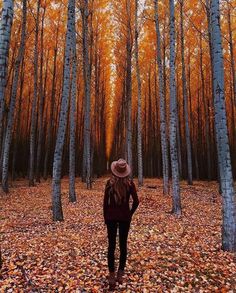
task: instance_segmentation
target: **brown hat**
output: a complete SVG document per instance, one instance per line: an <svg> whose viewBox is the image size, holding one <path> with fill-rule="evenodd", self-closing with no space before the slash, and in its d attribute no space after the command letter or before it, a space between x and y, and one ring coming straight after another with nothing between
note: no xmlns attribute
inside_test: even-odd
<svg viewBox="0 0 236 293"><path fill-rule="evenodd" d="M121 178L127 177L131 172L131 168L130 167L124 159L120 159L117 161L113 161L111 165L111 170L114 175Z"/></svg>

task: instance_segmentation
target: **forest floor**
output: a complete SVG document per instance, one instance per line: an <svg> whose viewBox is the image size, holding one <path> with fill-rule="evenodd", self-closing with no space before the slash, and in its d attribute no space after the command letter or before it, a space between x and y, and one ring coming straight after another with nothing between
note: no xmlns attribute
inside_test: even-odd
<svg viewBox="0 0 236 293"><path fill-rule="evenodd" d="M74 204L68 203L68 179L63 180L62 189L64 218L64 222L53 223L51 219L51 182L44 182L32 188L27 187L27 181L16 181L9 195L0 194L0 225L3 266L0 272L0 292L107 292L107 251L106 228L104 224L102 207L103 201L103 192L106 178L101 178L94 183L91 191L86 190L84 185L77 178L76 187L78 201ZM129 237L129 250L126 274L124 285L117 287L116 292L223 292L236 292L236 255L221 251L221 199L218 192L216 183L197 182L192 186L188 186L183 181L181 185L183 214L179 219L169 213L171 209L171 196L162 196L162 181L154 179L147 179L143 188L139 189L140 205L134 216ZM149 189L148 185L156 185L156 189Z"/></svg>

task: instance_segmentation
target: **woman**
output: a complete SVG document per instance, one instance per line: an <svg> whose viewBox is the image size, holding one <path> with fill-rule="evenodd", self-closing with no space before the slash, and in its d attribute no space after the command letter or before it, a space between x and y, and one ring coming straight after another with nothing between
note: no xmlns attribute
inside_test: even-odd
<svg viewBox="0 0 236 293"><path fill-rule="evenodd" d="M126 263L127 253L127 241L130 224L133 215L139 204L139 202L136 190L135 185L128 177L131 172L131 168L124 159L120 159L111 163L111 170L113 175L107 182L105 190L103 207L105 224L107 225L108 239L109 244L108 249L109 286L112 290L115 288L116 280L122 285L122 280ZM117 280L115 277L115 258L114 258L116 243L117 227L119 230L119 237L120 253L119 266L117 274ZM131 210L129 204L130 194L132 197L133 201Z"/></svg>

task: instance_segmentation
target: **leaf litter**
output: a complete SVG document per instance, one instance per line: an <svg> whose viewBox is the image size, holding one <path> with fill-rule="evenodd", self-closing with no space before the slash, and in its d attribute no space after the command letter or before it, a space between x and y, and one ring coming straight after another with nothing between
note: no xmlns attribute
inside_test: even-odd
<svg viewBox="0 0 236 293"><path fill-rule="evenodd" d="M62 194L64 217L64 222L54 223L51 219L51 182L44 182L34 187L27 187L27 181L17 181L8 196L0 194L0 227L3 264L0 275L0 292L93 292L108 292L107 273L107 248L106 227L103 220L103 193L106 177L94 181L92 190L86 190L85 186L77 178L76 185L77 202L73 204L68 202L68 179L62 179ZM213 182L196 182L192 187L181 181L181 187L183 215L177 218L170 213L171 207L171 197L162 195L162 181L155 179L147 179L144 186L138 190L140 205L133 218L128 243L128 259L124 284L117 286L116 292L144 292L236 292L236 269L235 254L221 251L221 199L218 193L217 184ZM116 260L118 260L119 249L116 253ZM152 190L147 186L155 186Z"/></svg>

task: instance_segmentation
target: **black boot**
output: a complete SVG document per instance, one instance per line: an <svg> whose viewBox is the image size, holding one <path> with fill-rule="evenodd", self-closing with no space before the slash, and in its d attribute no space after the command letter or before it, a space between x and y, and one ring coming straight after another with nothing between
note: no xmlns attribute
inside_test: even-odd
<svg viewBox="0 0 236 293"><path fill-rule="evenodd" d="M110 272L109 275L108 279L109 285L109 290L114 290L116 285L115 273L114 272Z"/></svg>
<svg viewBox="0 0 236 293"><path fill-rule="evenodd" d="M120 270L120 268L117 273L117 280L119 284L122 284L123 282L124 270Z"/></svg>

